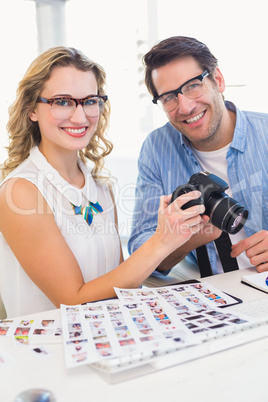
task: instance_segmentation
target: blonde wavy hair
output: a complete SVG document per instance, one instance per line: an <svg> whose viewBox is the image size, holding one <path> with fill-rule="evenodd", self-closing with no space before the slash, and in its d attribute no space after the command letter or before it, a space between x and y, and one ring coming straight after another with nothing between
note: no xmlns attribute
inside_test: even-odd
<svg viewBox="0 0 268 402"><path fill-rule="evenodd" d="M15 102L9 108L9 120L7 125L7 129L9 134L8 158L1 167L2 173L2 178L4 178L27 158L32 148L40 143L41 139L41 134L39 129L38 122L33 122L28 115L36 108L38 97L40 96L45 83L50 77L53 68L57 66L63 67L72 66L82 71L92 71L96 79L98 88L98 95L105 95L104 88L106 84L106 74L103 68L98 64L89 59L81 52L73 48L59 46L49 49L40 55L32 62L18 86ZM112 143L105 137L106 131L108 127L110 114L110 104L108 100L104 105L104 111L100 116L96 130L94 134L86 148L79 151L79 155L84 163L88 159L94 163L92 174L95 179L99 179L103 177L100 173L104 165L104 158L112 151L113 147Z"/></svg>

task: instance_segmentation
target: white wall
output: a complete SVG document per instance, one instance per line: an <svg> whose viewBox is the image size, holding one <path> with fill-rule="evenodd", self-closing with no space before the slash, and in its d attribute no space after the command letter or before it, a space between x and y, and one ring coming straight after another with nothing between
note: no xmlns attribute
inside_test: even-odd
<svg viewBox="0 0 268 402"><path fill-rule="evenodd" d="M210 0L203 2L196 0L187 1L183 0L104 0L100 1L78 0L69 0L66 4L66 17L67 45L79 48L91 58L103 65L107 73L107 92L112 104L112 115L109 135L114 144L114 151L107 162L113 174L118 177L119 194L124 198L125 205L119 204L119 216L122 234L127 235L133 205L134 185L136 178L136 161L142 143L148 132L166 121L165 115L155 106L153 107L144 85L139 83L143 78L143 72L141 68L141 56L157 41L173 35L193 36L206 43L218 59L220 67L226 79L226 98L234 101L240 108L268 112L267 102L268 82L266 76L268 69L266 0L226 0L222 1ZM7 144L6 124L8 119L7 108L14 98L18 81L32 60L38 54L35 15L35 2L26 0L0 1L0 26L1 48L0 79L0 163L6 156L3 146Z"/></svg>

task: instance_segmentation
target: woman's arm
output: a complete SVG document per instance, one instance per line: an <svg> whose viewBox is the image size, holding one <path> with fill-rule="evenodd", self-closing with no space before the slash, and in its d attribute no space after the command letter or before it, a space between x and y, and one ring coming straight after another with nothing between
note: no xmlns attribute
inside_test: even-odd
<svg viewBox="0 0 268 402"><path fill-rule="evenodd" d="M173 203L169 205L170 196L161 196L160 203L158 225L157 229L153 236L124 262L112 271L89 282L85 283L78 263L56 224L52 211L36 187L25 179L10 179L0 188L0 230L23 268L32 281L36 284L58 308L61 304L74 305L115 296L113 287L132 288L138 287L149 276L165 257L186 241L203 226L202 219L200 215L204 210L204 206L196 206L183 211L179 208L191 199L200 197L200 192L188 193L176 199Z"/></svg>

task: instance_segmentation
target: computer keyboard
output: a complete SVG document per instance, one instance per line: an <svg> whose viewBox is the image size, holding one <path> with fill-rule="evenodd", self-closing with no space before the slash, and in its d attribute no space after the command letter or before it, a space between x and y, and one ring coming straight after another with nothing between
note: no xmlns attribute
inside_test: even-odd
<svg viewBox="0 0 268 402"><path fill-rule="evenodd" d="M261 298L263 299L254 300L249 302L245 302L228 308L229 311L233 313L237 313L245 315L249 317L258 318L264 318L264 321L268 315L268 299L266 298Z"/></svg>
<svg viewBox="0 0 268 402"><path fill-rule="evenodd" d="M233 328L224 331L220 330L209 333L203 334L199 337L199 343L185 348L174 348L166 350L157 350L152 352L142 353L113 358L90 365L102 375L104 379L110 383L115 383L127 380L143 375L152 373L156 371L177 365L244 344L264 338L268 336L268 300L267 300L250 302L244 305L235 306L240 314L246 314L256 318L258 313L258 319L253 322L248 322L244 325ZM234 312L235 308L229 308Z"/></svg>

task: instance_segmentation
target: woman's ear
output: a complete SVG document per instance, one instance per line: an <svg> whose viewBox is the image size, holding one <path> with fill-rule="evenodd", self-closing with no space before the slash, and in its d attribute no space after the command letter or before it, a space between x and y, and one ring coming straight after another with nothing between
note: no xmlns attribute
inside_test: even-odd
<svg viewBox="0 0 268 402"><path fill-rule="evenodd" d="M34 109L34 110L28 113L29 118L34 122L37 122L38 121L38 117L36 111L36 109Z"/></svg>

